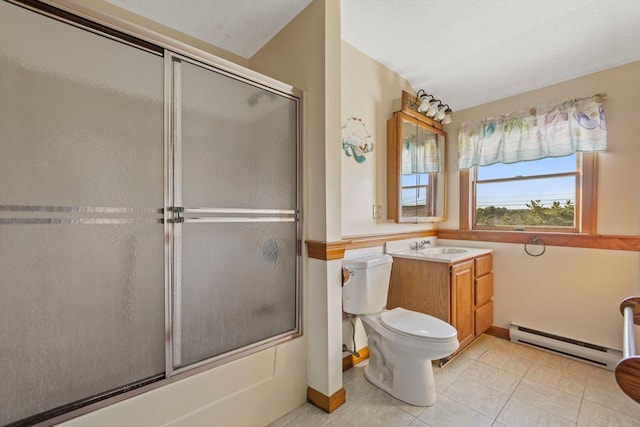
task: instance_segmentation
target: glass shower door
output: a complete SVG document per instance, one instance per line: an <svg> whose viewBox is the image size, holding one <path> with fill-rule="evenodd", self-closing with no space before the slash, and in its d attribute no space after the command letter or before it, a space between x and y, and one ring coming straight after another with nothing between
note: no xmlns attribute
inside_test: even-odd
<svg viewBox="0 0 640 427"><path fill-rule="evenodd" d="M297 336L300 330L299 263L299 101L296 90L260 76L248 81L249 70L222 71L178 56L147 42L83 21L77 27L67 15L61 19L0 0L0 298L0 425L32 425L90 405L107 404L151 387L173 382L166 377L200 364L225 361Z"/></svg>
<svg viewBox="0 0 640 427"><path fill-rule="evenodd" d="M184 59L175 57L170 60L174 78L173 209L174 213L173 338L173 367L177 370L186 366L210 361L268 343L293 333L299 329L298 254L298 152L298 99L269 91Z"/></svg>
<svg viewBox="0 0 640 427"><path fill-rule="evenodd" d="M163 56L62 23L6 2L0 3L0 231L0 426L58 409L78 405L164 376L164 309L163 164Z"/></svg>

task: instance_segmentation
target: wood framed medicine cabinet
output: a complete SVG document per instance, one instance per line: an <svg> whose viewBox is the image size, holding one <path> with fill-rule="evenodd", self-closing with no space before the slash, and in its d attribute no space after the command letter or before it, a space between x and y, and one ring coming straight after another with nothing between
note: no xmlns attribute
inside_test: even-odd
<svg viewBox="0 0 640 427"><path fill-rule="evenodd" d="M441 124L428 118L415 110L416 98L403 91L401 110L393 113L393 117L387 121L387 188L388 218L400 223L436 222L445 220L447 199L446 148L447 134L442 129Z"/></svg>

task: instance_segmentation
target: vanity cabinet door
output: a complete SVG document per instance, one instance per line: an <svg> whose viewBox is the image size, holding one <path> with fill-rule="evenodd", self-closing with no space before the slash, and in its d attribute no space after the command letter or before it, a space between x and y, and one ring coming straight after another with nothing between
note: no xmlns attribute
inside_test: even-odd
<svg viewBox="0 0 640 427"><path fill-rule="evenodd" d="M446 322L451 323L449 292L449 271L448 264L416 260L398 257L394 257L387 302L387 309L399 307L428 314L438 318Z"/></svg>
<svg viewBox="0 0 640 427"><path fill-rule="evenodd" d="M475 277L474 270L474 262L471 260L451 266L451 311L452 315L451 324L456 328L458 335L458 339L461 349L469 344L475 337L474 312L474 281Z"/></svg>
<svg viewBox="0 0 640 427"><path fill-rule="evenodd" d="M493 302L489 300L489 302L480 307L476 309L475 314L475 318L476 336L478 336L491 327L493 322Z"/></svg>
<svg viewBox="0 0 640 427"><path fill-rule="evenodd" d="M482 306L491 301L493 296L493 272L477 278L475 282L475 301L476 307Z"/></svg>
<svg viewBox="0 0 640 427"><path fill-rule="evenodd" d="M491 273L492 269L492 254L490 253L488 254L479 256L475 258L475 269L476 269L475 273L478 278L485 275Z"/></svg>

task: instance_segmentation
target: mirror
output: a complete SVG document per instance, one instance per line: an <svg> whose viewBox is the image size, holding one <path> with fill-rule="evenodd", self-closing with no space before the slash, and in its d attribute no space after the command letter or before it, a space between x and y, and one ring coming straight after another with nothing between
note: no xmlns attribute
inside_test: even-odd
<svg viewBox="0 0 640 427"><path fill-rule="evenodd" d="M399 223L434 222L446 220L446 134L442 129L442 125L416 113L415 115L403 107L404 111L395 112L392 119L388 121L388 166L387 175L388 217Z"/></svg>

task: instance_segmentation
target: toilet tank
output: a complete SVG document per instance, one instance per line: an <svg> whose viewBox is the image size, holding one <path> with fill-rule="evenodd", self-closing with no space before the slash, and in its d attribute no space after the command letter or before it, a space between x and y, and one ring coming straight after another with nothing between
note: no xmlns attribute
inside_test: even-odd
<svg viewBox="0 0 640 427"><path fill-rule="evenodd" d="M347 268L350 272L350 277L347 283L342 287L343 297L343 311L352 314L361 314L374 313L383 309L386 305L392 262L392 257L385 254L376 254L343 260L343 268Z"/></svg>

